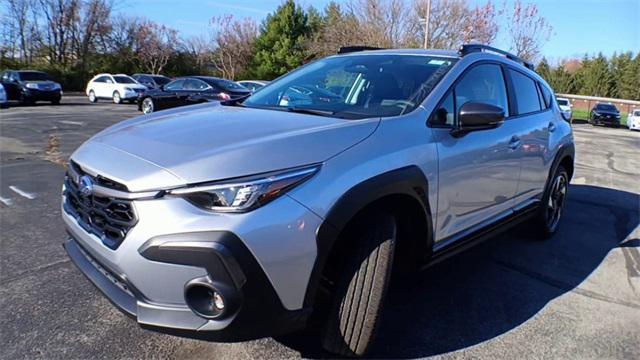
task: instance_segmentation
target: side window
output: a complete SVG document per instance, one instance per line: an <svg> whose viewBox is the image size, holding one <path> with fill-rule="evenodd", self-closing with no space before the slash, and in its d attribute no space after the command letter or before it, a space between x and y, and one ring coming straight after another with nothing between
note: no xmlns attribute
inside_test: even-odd
<svg viewBox="0 0 640 360"><path fill-rule="evenodd" d="M184 79L178 79L166 85L165 88L167 90L181 90L185 81Z"/></svg>
<svg viewBox="0 0 640 360"><path fill-rule="evenodd" d="M104 76L102 76L97 78L93 81L95 82L104 83L106 82L106 77Z"/></svg>
<svg viewBox="0 0 640 360"><path fill-rule="evenodd" d="M453 92L449 92L447 96L443 100L436 110L432 114L429 123L433 126L443 126L452 127L455 123L454 100Z"/></svg>
<svg viewBox="0 0 640 360"><path fill-rule="evenodd" d="M552 104L552 100L553 96L552 92L544 85L542 83L538 83L541 90L544 101L546 106L544 107L549 108L550 108Z"/></svg>
<svg viewBox="0 0 640 360"><path fill-rule="evenodd" d="M517 71L508 69L512 81L515 93L517 113L519 115L540 111L541 109L536 82L529 77Z"/></svg>
<svg viewBox="0 0 640 360"><path fill-rule="evenodd" d="M205 89L210 86L204 82L200 80L194 79L187 79L184 84L184 89L187 90L201 90Z"/></svg>
<svg viewBox="0 0 640 360"><path fill-rule="evenodd" d="M484 103L500 107L505 111L505 116L509 116L509 110L505 83L501 67L493 64L484 64L473 67L469 72L468 71L455 87L454 91L456 111L458 113L462 105L468 102L473 102ZM536 95L536 103L537 101L537 93Z"/></svg>

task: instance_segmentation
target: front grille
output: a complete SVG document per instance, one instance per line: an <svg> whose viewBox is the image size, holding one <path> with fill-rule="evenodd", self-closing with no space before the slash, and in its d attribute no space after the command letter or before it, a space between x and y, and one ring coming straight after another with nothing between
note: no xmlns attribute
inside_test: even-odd
<svg viewBox="0 0 640 360"><path fill-rule="evenodd" d="M137 222L137 217L131 202L132 201L99 196L93 194L85 196L80 192L77 184L72 179L68 174L65 178L64 203L64 209L75 218L78 222L86 231L99 237L106 246L112 249L116 249L122 242L128 233Z"/></svg>

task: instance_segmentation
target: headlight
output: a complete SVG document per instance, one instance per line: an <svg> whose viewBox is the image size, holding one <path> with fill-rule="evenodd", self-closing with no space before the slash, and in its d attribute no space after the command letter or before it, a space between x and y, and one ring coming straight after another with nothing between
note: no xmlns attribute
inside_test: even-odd
<svg viewBox="0 0 640 360"><path fill-rule="evenodd" d="M25 86L30 89L38 89L38 84L36 83L26 83L26 85Z"/></svg>
<svg viewBox="0 0 640 360"><path fill-rule="evenodd" d="M58 83L54 83L53 85L53 89L56 90L61 90L61 85Z"/></svg>
<svg viewBox="0 0 640 360"><path fill-rule="evenodd" d="M616 118L621 118L621 116L622 115L618 114L617 113Z"/></svg>
<svg viewBox="0 0 640 360"><path fill-rule="evenodd" d="M128 87L125 87L124 90L127 91L133 91L132 88Z"/></svg>
<svg viewBox="0 0 640 360"><path fill-rule="evenodd" d="M201 208L217 212L247 212L263 205L278 197L287 191L311 177L319 170L319 165L305 168L258 177L241 179L231 182L206 184L170 190L167 194L182 197L193 204Z"/></svg>

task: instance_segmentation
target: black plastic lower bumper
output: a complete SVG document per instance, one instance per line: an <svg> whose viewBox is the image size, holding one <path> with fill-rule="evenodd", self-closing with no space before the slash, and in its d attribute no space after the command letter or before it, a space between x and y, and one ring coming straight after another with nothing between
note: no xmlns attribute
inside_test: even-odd
<svg viewBox="0 0 640 360"><path fill-rule="evenodd" d="M240 239L230 232L205 232L173 235L151 239L141 246L139 251L142 256L152 261L194 266L205 268L208 274L207 279L213 284L233 293L229 298L233 299L234 305L229 309L232 313L224 317L231 320L222 330L189 330L144 324L140 324L143 328L179 336L225 342L241 341L289 333L304 327L311 312L309 308L292 311L285 309L266 275L256 260ZM147 303L148 301L133 285L128 283L125 277L114 273L100 264L74 239L69 239L63 245L71 259L86 277L117 307L130 317L137 318L138 302Z"/></svg>

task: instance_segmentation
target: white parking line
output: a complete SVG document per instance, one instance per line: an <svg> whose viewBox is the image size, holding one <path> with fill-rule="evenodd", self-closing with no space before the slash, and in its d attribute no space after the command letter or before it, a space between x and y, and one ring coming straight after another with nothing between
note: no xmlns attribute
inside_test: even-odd
<svg viewBox="0 0 640 360"><path fill-rule="evenodd" d="M36 198L35 194L30 193L22 190L13 185L8 187L16 193L28 199L32 200Z"/></svg>
<svg viewBox="0 0 640 360"><path fill-rule="evenodd" d="M80 126L84 124L84 122L76 121L64 120L60 120L59 122L64 124L75 125L76 125Z"/></svg>
<svg viewBox="0 0 640 360"><path fill-rule="evenodd" d="M7 206L11 206L13 204L13 200L10 198L5 198L1 196L0 197L0 202Z"/></svg>

